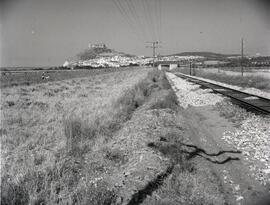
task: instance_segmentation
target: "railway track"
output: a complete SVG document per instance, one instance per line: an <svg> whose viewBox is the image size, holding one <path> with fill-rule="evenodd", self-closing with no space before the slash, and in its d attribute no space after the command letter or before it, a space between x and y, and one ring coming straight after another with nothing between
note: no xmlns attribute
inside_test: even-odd
<svg viewBox="0 0 270 205"><path fill-rule="evenodd" d="M176 73L176 76L180 77L189 81L190 82L201 85L203 87L208 88L213 90L213 92L221 94L230 98L235 102L246 109L252 111L256 111L263 114L269 115L270 113L270 99L269 99L252 94L251 94L237 90L219 85L198 79L191 76L179 73Z"/></svg>

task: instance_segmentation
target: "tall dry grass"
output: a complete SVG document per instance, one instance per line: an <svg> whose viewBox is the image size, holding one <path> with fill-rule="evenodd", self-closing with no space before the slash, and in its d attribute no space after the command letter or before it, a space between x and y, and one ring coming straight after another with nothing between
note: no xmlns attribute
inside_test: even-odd
<svg viewBox="0 0 270 205"><path fill-rule="evenodd" d="M147 101L152 92L163 89L169 89L169 85L165 78L165 75L158 72L150 72L147 76L148 70L140 70L140 72L130 71L98 75L88 78L28 86L1 89L4 97L1 103L3 111L3 117L1 130L2 134L1 144L2 150L2 182L1 186L2 194L1 200L2 204L38 204L43 203L58 204L101 204L112 203L115 199L116 194L105 182L98 185L89 184L83 179L89 179L89 173L99 177L98 172L104 173L103 167L114 166L115 162L124 162L124 157L116 150L108 150L105 145L111 140L114 133L121 129L124 123L131 118L133 112ZM95 153L100 162L96 164L86 163L89 153ZM157 107L156 102L151 103ZM174 96L168 91L168 95ZM166 107L164 102L162 106Z"/></svg>
<svg viewBox="0 0 270 205"><path fill-rule="evenodd" d="M72 196L81 185L77 185L79 180L91 167L91 165L86 166L84 161L83 154L100 148L110 137L113 130L117 130L124 119L115 118L117 111L111 108L111 104L121 96L124 90L129 88L147 76L148 70L140 68L140 72L133 70L97 75L86 78L47 83L38 85L20 86L2 89L1 107L2 111L1 128L1 159L2 163L1 172L2 184L1 182L2 198L2 204L34 204L43 202L51 204L60 203L74 203L70 201L76 196ZM100 194L93 191L92 195L96 194Z"/></svg>
<svg viewBox="0 0 270 205"><path fill-rule="evenodd" d="M207 185L206 180L195 174L192 164L186 161L180 146L175 145L179 140L180 131L173 113L178 110L177 99L170 86L163 72L143 70L139 74L136 70L113 74L105 74L88 79L89 78L65 81L56 84L52 83L35 86L2 90L5 97L2 103L5 118L1 130L2 136L1 140L3 165L1 175L1 204L121 204L123 199L119 195L121 179L111 177L121 175L120 171L125 171L125 177L129 177L136 184L130 172L143 173L140 177L145 177L144 169L150 172L145 176L150 176L160 172L159 167L168 164L168 160L181 167L173 170L172 175L164 183L160 190L162 195L172 196L175 201L180 195L179 190L183 191L185 197L195 204L216 202L222 198L215 191L215 186L204 193L203 187ZM160 141L154 152L147 142L156 138ZM132 192L133 183L123 191ZM137 130L141 135L135 140ZM197 188L197 182L203 185ZM147 166L151 166L153 170L149 170ZM161 153L166 158L161 158ZM201 196L196 195L201 191ZM172 137L176 141L170 141ZM15 104L6 103L11 101ZM144 160L149 163L143 164ZM137 127L133 127L135 123Z"/></svg>
<svg viewBox="0 0 270 205"><path fill-rule="evenodd" d="M243 77L239 75L229 75L225 73L212 73L206 72L202 69L193 69L192 73L196 76L201 77L220 82L238 86L246 88L255 88L268 92L270 92L270 82L268 78L267 77L257 76L243 76ZM188 69L181 69L179 71L185 74L190 74L190 70Z"/></svg>

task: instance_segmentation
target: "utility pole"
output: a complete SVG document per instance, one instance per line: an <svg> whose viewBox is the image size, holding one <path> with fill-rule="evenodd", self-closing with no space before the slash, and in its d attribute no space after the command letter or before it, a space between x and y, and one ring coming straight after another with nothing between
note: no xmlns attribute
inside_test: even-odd
<svg viewBox="0 0 270 205"><path fill-rule="evenodd" d="M190 64L189 67L190 65L190 70L189 74L192 75L192 69L191 71L192 67L192 62L190 60Z"/></svg>
<svg viewBox="0 0 270 205"><path fill-rule="evenodd" d="M243 66L244 52L244 40L242 36L241 41L241 74L243 78L244 69L243 71Z"/></svg>
<svg viewBox="0 0 270 205"><path fill-rule="evenodd" d="M159 46L158 47L159 41L154 41L152 42L145 42L151 44L151 46L146 46L146 48L152 48L153 50L153 68L155 66L156 52L156 50Z"/></svg>

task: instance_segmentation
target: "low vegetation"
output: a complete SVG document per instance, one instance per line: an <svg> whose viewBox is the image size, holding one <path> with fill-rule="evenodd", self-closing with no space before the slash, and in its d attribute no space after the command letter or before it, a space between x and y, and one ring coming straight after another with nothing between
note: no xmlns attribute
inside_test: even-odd
<svg viewBox="0 0 270 205"><path fill-rule="evenodd" d="M247 88L255 88L268 92L270 92L270 81L268 78L259 76L248 76L234 75L230 75L223 73L212 73L206 72L201 69L193 69L192 71L192 75L209 79L224 83L225 83L242 87ZM190 74L190 70L187 68L186 69L182 69L179 71L185 74Z"/></svg>
<svg viewBox="0 0 270 205"><path fill-rule="evenodd" d="M217 179L203 171L199 171L189 158L189 150L182 145L185 141L181 117L178 113L178 101L163 72L141 69L140 72L133 70L96 75L86 78L81 78L35 85L7 88L2 90L4 98L1 103L4 118L1 129L2 162L1 173L1 204L132 204L155 204L167 202L154 196L163 194L167 200L169 196L172 203L182 203L189 202L193 204L222 204L224 200L219 188L215 183ZM204 187L210 184L209 190ZM80 85L80 89L75 88Z"/></svg>
<svg viewBox="0 0 270 205"><path fill-rule="evenodd" d="M44 200L48 203L52 204L56 203L53 198L63 193L72 193L65 189L76 188L75 184L71 185L68 181L72 181L73 177L68 178L68 174L73 176L72 172L76 172L83 166L79 163L77 167L77 160L84 161L80 157L81 152L90 152L93 147L98 146L96 136L110 134L109 129L113 128L113 118L109 118L114 111L111 107L112 102L119 98L122 94L124 89L129 88L145 77L148 71L144 68L139 71L131 70L93 75L86 78L76 78L69 80L50 82L35 85L8 87L1 90L1 111L3 117L1 121L2 179L2 204L13 202L19 204L26 204L19 201L28 200L28 203L35 203L39 200ZM21 197L18 193L14 195L9 189L24 193L25 198ZM64 187L54 188L52 187L60 185ZM62 169L66 174L61 174ZM37 186L41 186L41 188L36 189ZM80 89L75 88L80 85ZM110 120L112 123L108 124Z"/></svg>
<svg viewBox="0 0 270 205"><path fill-rule="evenodd" d="M104 69L100 68L94 68L86 66L82 67L77 67L73 70L68 69L63 67L60 67L56 69L55 68L37 69L33 69L29 71L22 69L18 69L14 71L7 70L3 70L1 71L0 80L0 87L2 88L7 87L11 87L23 85L28 85L28 86L33 84L44 83L51 81L56 81L68 79L79 78L105 73L110 72L115 72L130 69L135 69L133 68L108 68ZM42 78L43 74L45 78Z"/></svg>

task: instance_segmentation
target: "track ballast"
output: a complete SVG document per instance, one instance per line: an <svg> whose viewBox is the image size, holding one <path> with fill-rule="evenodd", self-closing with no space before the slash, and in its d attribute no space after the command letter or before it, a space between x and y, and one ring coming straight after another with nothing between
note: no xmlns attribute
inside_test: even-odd
<svg viewBox="0 0 270 205"><path fill-rule="evenodd" d="M177 76L187 80L191 82L202 86L203 87L208 88L213 90L213 92L222 94L223 95L229 97L235 101L247 110L256 111L260 113L269 115L270 113L270 99L265 98L257 95L251 94L237 90L223 86L213 83L208 82L200 79L198 79L192 76L187 75L180 73L175 73L176 75Z"/></svg>

